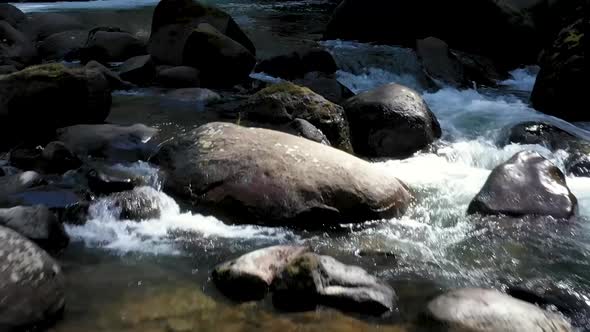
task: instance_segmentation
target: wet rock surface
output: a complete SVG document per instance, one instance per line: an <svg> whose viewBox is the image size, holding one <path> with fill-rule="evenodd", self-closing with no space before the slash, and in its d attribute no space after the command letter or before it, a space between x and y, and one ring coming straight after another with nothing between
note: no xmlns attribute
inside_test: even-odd
<svg viewBox="0 0 590 332"><path fill-rule="evenodd" d="M56 217L54 213L50 211L47 207L40 205L27 207L22 206L6 209L0 209L0 225L11 229L26 237L38 245L46 250L55 251L61 250L67 246L69 242L69 238L63 227Z"/></svg>

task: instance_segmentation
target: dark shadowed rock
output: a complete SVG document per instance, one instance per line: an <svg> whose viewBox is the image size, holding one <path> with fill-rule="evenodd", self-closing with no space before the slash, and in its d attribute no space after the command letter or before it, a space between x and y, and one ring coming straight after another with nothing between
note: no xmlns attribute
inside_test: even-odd
<svg viewBox="0 0 590 332"><path fill-rule="evenodd" d="M154 11L149 48L150 53L158 61L172 65L183 65L183 55L187 37L191 34L192 30L196 28L202 23L208 23L223 34L244 46L254 56L256 52L253 44L247 36L240 28L230 15L215 7L204 4L202 2L190 0L165 0L159 2Z"/></svg>
<svg viewBox="0 0 590 332"><path fill-rule="evenodd" d="M139 85L146 86L152 83L155 77L156 73L156 67L150 55L144 55L131 58L122 64L119 70L119 74L121 78L126 81L134 83Z"/></svg>
<svg viewBox="0 0 590 332"><path fill-rule="evenodd" d="M58 173L60 174L73 169L79 168L82 164L79 158L62 142L54 141L46 145L42 152L42 157L47 163L46 171L50 173Z"/></svg>
<svg viewBox="0 0 590 332"><path fill-rule="evenodd" d="M335 307L344 310L379 315L395 309L396 295L392 288L369 274L360 267L346 265L328 256L322 256L311 253L307 253L298 257L285 267L275 279L272 286L274 292L273 301L276 306L286 309L304 309L313 308L317 305L325 305Z"/></svg>
<svg viewBox="0 0 590 332"><path fill-rule="evenodd" d="M307 121L302 119L297 118L290 123L290 127L294 130L296 135L306 138L315 142L330 146L331 146L330 142L324 134L316 127Z"/></svg>
<svg viewBox="0 0 590 332"><path fill-rule="evenodd" d="M557 218L570 218L575 214L577 207L577 200L567 186L564 174L551 162L535 152L524 151L517 154L505 163L500 165L494 169L483 187L470 204L468 210L468 214L499 215L499 214L518 217L528 215L551 216Z"/></svg>
<svg viewBox="0 0 590 332"><path fill-rule="evenodd" d="M11 229L33 241L46 250L53 251L57 251L66 247L69 242L69 237L65 231L63 225L59 222L54 213L50 211L47 207L40 205L35 206L25 207L20 206L7 209L0 209L0 225Z"/></svg>
<svg viewBox="0 0 590 332"><path fill-rule="evenodd" d="M319 47L315 47L293 52L285 55L275 56L260 62L255 69L256 72L263 72L274 77L278 77L286 79L291 79L302 78L306 73L313 72L320 72L326 74L332 74L336 72L338 68L334 59L328 51Z"/></svg>
<svg viewBox="0 0 590 332"><path fill-rule="evenodd" d="M22 23L27 19L26 15L19 9L11 4L5 3L0 3L0 21L5 21L14 27L16 27Z"/></svg>
<svg viewBox="0 0 590 332"><path fill-rule="evenodd" d="M59 266L49 255L25 238L15 232L4 227L0 226L0 299L0 331L21 331L34 326L41 326L58 318L63 311L65 303L65 281Z"/></svg>
<svg viewBox="0 0 590 332"><path fill-rule="evenodd" d="M399 84L390 84L362 93L346 101L343 105L350 127L353 148L356 153L369 157L381 157L406 158L426 147L437 139L441 137L441 129L437 119L421 96L415 91Z"/></svg>
<svg viewBox="0 0 590 332"><path fill-rule="evenodd" d="M95 28L89 32L87 41L85 46L81 51L81 59L85 62L92 60L103 62L118 62L125 61L132 57L146 54L146 47L144 43L129 33L115 28Z"/></svg>
<svg viewBox="0 0 590 332"><path fill-rule="evenodd" d="M8 196L16 193L21 192L33 187L38 186L44 183L43 177L39 174L35 172L31 171L19 173L16 174L0 177L0 201L1 201Z"/></svg>
<svg viewBox="0 0 590 332"><path fill-rule="evenodd" d="M339 104L354 96L354 93L348 88L339 82L333 74L327 74L319 72L309 72L302 79L298 79L294 81L295 84L306 87L330 101L334 103Z"/></svg>
<svg viewBox="0 0 590 332"><path fill-rule="evenodd" d="M162 69L157 71L156 82L160 85L166 87L175 88L179 88L196 87L200 86L200 71L192 67L186 66L177 66Z"/></svg>
<svg viewBox="0 0 590 332"><path fill-rule="evenodd" d="M348 125L343 108L333 103L307 88L298 86L287 82L278 84L273 85L260 91L248 99L244 109L246 116L251 120L278 124L283 123L288 123L297 118L304 119L322 131L333 146L347 152L353 151L350 141L350 137Z"/></svg>
<svg viewBox="0 0 590 332"><path fill-rule="evenodd" d="M129 161L144 160L151 155L153 147L149 142L151 138L157 134L157 129L152 128L141 124L137 124L130 126L124 126L106 124L102 125L78 125L59 129L57 132L58 139L66 145L72 152L81 157L91 156L115 160L122 160Z"/></svg>
<svg viewBox="0 0 590 332"><path fill-rule="evenodd" d="M0 126L5 125L9 126L13 133L25 132L22 138L32 138L46 134L51 134L57 128L80 123L95 123L104 121L110 112L111 100L111 92L108 83L103 74L98 71L84 68L71 69L59 64L49 64L30 67L19 72L4 76L0 76Z"/></svg>
<svg viewBox="0 0 590 332"><path fill-rule="evenodd" d="M427 313L430 318L453 331L487 332L508 331L553 332L566 332L573 331L569 323L558 314L543 310L536 306L516 299L495 290L479 289L458 289L439 296L428 304Z"/></svg>
<svg viewBox="0 0 590 332"><path fill-rule="evenodd" d="M120 192L133 190L135 184L132 177L128 174L124 174L113 172L106 171L103 169L90 169L87 174L88 185L91 191L97 194L104 195Z"/></svg>
<svg viewBox="0 0 590 332"><path fill-rule="evenodd" d="M213 280L221 291L229 297L240 301L259 300L265 297L270 286L277 275L289 264L295 259L310 250L306 247L294 246L275 246L254 251L224 263L216 267L212 274Z"/></svg>
<svg viewBox="0 0 590 332"><path fill-rule="evenodd" d="M227 216L235 222L275 225L309 226L314 227L387 218L401 215L411 200L411 196L404 185L394 177L383 173L373 165L344 152L299 137L270 130L255 128L246 128L226 123L210 123L188 133L164 145L152 161L158 163L167 174L165 188L191 203L194 207L212 212L221 217Z"/></svg>
<svg viewBox="0 0 590 332"><path fill-rule="evenodd" d="M131 82L124 81L119 75L111 70L100 63L96 61L92 60L87 63L85 67L89 69L98 71L104 75L108 82L111 90L127 90L131 89L135 87Z"/></svg>
<svg viewBox="0 0 590 332"><path fill-rule="evenodd" d="M36 47L29 37L16 29L6 21L0 21L0 64L9 65L19 64L28 65L34 64L38 59L38 55Z"/></svg>
<svg viewBox="0 0 590 332"><path fill-rule="evenodd" d="M88 30L70 30L53 34L44 39L43 41L38 44L39 55L45 60L71 60L78 59L80 50L85 46L88 38Z"/></svg>
<svg viewBox="0 0 590 332"><path fill-rule="evenodd" d="M165 96L168 98L184 102L192 102L198 105L207 105L215 102L221 100L222 97L217 93L211 90L202 88L183 88L169 91Z"/></svg>
<svg viewBox="0 0 590 332"><path fill-rule="evenodd" d="M104 198L99 199L90 206L90 215L96 217L105 218L107 212L109 217L115 220L127 220L140 221L160 218L163 212L172 209L178 209L173 199L158 191L150 187L139 187L130 191L115 193Z"/></svg>
<svg viewBox="0 0 590 332"><path fill-rule="evenodd" d="M583 17L583 11L579 12L580 18L572 24L564 28L559 34L553 44L544 51L541 60L541 69L538 75L531 97L532 105L539 111L570 121L590 121L590 114L588 110L586 97L590 91L588 87L587 65L585 61L585 32L588 22L587 16Z"/></svg>
<svg viewBox="0 0 590 332"><path fill-rule="evenodd" d="M73 16L64 14L54 13L33 13L28 20L22 23L19 27L20 30L24 32L34 41L40 41L54 34L66 31L77 30L84 30L86 27L82 22Z"/></svg>
<svg viewBox="0 0 590 332"><path fill-rule="evenodd" d="M224 35L210 24L202 23L190 33L186 41L183 53L183 64L199 69L200 73L200 79L205 86L215 86L224 87L231 86L246 80L254 67L256 61L253 55L241 44Z"/></svg>
<svg viewBox="0 0 590 332"><path fill-rule="evenodd" d="M465 77L464 69L460 62L456 60L450 51L447 44L443 41L437 38L429 37L425 39L417 40L416 45L416 51L428 76L434 80L457 87L463 87L467 85Z"/></svg>

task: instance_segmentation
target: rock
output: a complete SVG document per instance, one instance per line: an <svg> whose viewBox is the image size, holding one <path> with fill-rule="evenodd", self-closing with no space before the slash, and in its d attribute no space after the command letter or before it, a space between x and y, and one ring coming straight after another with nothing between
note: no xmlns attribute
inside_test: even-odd
<svg viewBox="0 0 590 332"><path fill-rule="evenodd" d="M425 39L417 40L416 45L416 51L428 76L436 82L441 82L456 87L465 87L469 85L465 78L464 68L461 63L454 58L445 42L437 38L429 37Z"/></svg>
<svg viewBox="0 0 590 332"><path fill-rule="evenodd" d="M259 300L265 297L270 286L277 275L289 264L296 258L309 251L307 247L293 246L274 246L254 251L224 263L216 267L212 273L212 277L218 288L225 294L233 299L244 301Z"/></svg>
<svg viewBox="0 0 590 332"><path fill-rule="evenodd" d="M163 69L158 71L156 78L156 82L161 85L165 87L174 88L179 88L196 87L200 86L200 71L192 67L186 66L177 66Z"/></svg>
<svg viewBox="0 0 590 332"><path fill-rule="evenodd" d="M57 132L58 139L64 143L72 152L81 157L91 156L113 160L120 160L131 161L144 160L149 157L152 152L152 148L149 143L150 139L157 134L157 129L146 126L142 124L137 124L130 126L124 126L105 124L103 125L78 125L59 129Z"/></svg>
<svg viewBox="0 0 590 332"><path fill-rule="evenodd" d="M34 13L30 15L29 20L25 22L20 26L20 30L24 32L34 41L41 41L50 36L61 32L75 30L83 30L86 28L84 24L76 18L70 15L55 13Z"/></svg>
<svg viewBox="0 0 590 332"><path fill-rule="evenodd" d="M0 75L4 75L11 74L18 71L18 70L14 64L10 64L12 65L0 65Z"/></svg>
<svg viewBox="0 0 590 332"><path fill-rule="evenodd" d="M86 44L88 37L88 30L69 30L50 35L38 44L38 50L41 57L45 60L70 60L79 59L79 52Z"/></svg>
<svg viewBox="0 0 590 332"><path fill-rule="evenodd" d="M85 67L91 70L96 70L100 72L104 75L108 82L111 90L127 90L131 89L135 87L132 83L122 80L120 76L109 69L100 63L96 61L92 60L87 63Z"/></svg>
<svg viewBox="0 0 590 332"><path fill-rule="evenodd" d="M105 210L113 220L125 220L140 221L160 218L163 212L168 211L172 209L179 213L178 207L173 199L158 191L150 187L139 187L130 191L115 193L107 197L99 199L90 206L89 210L90 215L95 218L105 218Z"/></svg>
<svg viewBox="0 0 590 332"><path fill-rule="evenodd" d="M24 22L27 18L25 14L21 10L14 6L10 4L6 3L0 3L0 21L4 21L13 26L16 27Z"/></svg>
<svg viewBox="0 0 590 332"><path fill-rule="evenodd" d="M249 98L243 109L248 119L265 122L274 123L287 123L297 118L304 119L322 131L326 136L333 146L347 152L353 151L350 141L350 137L348 125L342 107L332 103L307 88L298 86L288 82L284 82L265 88Z"/></svg>
<svg viewBox="0 0 590 332"><path fill-rule="evenodd" d="M160 165L167 174L165 188L179 197L187 200L195 207L215 214L220 217L234 217L233 222L271 225L310 226L314 227L394 217L402 214L412 198L405 186L395 178L383 173L373 165L346 153L299 137L266 129L246 128L227 123L209 123L164 144L152 161Z"/></svg>
<svg viewBox="0 0 590 332"><path fill-rule="evenodd" d="M288 264L274 280L272 287L274 292L273 299L274 304L280 308L293 309L312 308L319 304L334 307L348 311L379 315L394 309L396 298L394 290L359 267L346 265L328 256L322 256L311 253L307 253L298 257Z"/></svg>
<svg viewBox="0 0 590 332"><path fill-rule="evenodd" d="M254 67L256 61L251 52L239 43L224 35L210 24L202 23L190 33L186 41L183 53L183 65L187 65L199 69L200 73L200 79L205 86L224 87L232 86L246 80Z"/></svg>
<svg viewBox="0 0 590 332"><path fill-rule="evenodd" d="M49 255L25 238L13 231L0 226L0 273L0 320L0 331L26 330L30 327L44 325L58 318L63 311L65 302L65 280L58 264Z"/></svg>
<svg viewBox="0 0 590 332"><path fill-rule="evenodd" d="M46 64L27 68L21 71L10 75L0 76L0 126L7 125L13 133L26 132L26 136L19 137L26 139L44 135L52 135L56 128L83 123L94 123L103 122L110 112L111 100L111 93L108 83L103 74L98 71L82 68L71 69L59 64Z"/></svg>
<svg viewBox="0 0 590 332"><path fill-rule="evenodd" d="M297 118L290 123L290 127L295 131L296 135L300 136L313 141L319 143L329 146L331 146L330 142L324 134L316 127L307 121L302 119Z"/></svg>
<svg viewBox="0 0 590 332"><path fill-rule="evenodd" d="M96 28L89 31L87 43L81 51L81 58L83 62L87 62L91 60L95 60L101 62L120 62L125 61L132 57L146 54L146 47L144 43L129 33L115 28Z"/></svg>
<svg viewBox="0 0 590 332"><path fill-rule="evenodd" d="M121 79L140 85L145 86L150 84L154 80L156 73L156 67L150 55L144 55L142 56L138 56L131 58L123 63L119 70Z"/></svg>
<svg viewBox="0 0 590 332"><path fill-rule="evenodd" d="M346 101L343 105L350 127L353 148L355 152L368 157L406 158L426 147L442 136L441 129L437 119L421 96L415 91L399 84L389 84L370 91L362 93Z"/></svg>
<svg viewBox="0 0 590 332"><path fill-rule="evenodd" d="M166 95L166 97L178 101L195 103L204 106L216 102L223 98L217 93L211 90L202 88L184 88L182 89L177 89L169 91Z"/></svg>
<svg viewBox="0 0 590 332"><path fill-rule="evenodd" d="M20 206L8 209L0 209L0 226L6 227L15 231L33 241L42 248L51 251L58 251L66 247L69 242L69 237L65 231L63 225L59 222L54 214L46 207L41 205L25 207Z"/></svg>
<svg viewBox="0 0 590 332"><path fill-rule="evenodd" d="M66 171L79 168L82 164L79 158L74 155L73 152L68 149L63 142L54 141L46 145L42 152L42 157L47 163L46 171L50 173L57 173L61 174L66 172Z"/></svg>
<svg viewBox="0 0 590 332"><path fill-rule="evenodd" d="M319 72L327 74L332 74L336 72L338 68L334 59L328 51L322 48L315 47L300 51L296 51L289 54L276 56L262 61L255 68L255 72L263 72L274 77L278 77L286 79L291 79L302 78L306 73L313 72Z"/></svg>
<svg viewBox="0 0 590 332"><path fill-rule="evenodd" d="M230 15L215 7L209 6L200 2L191 0L164 0L159 2L154 11L149 46L149 53L153 56L156 61L172 65L183 65L183 57L186 40L193 30L198 27L200 23L208 23L223 34L244 46L252 55L256 54L254 45L233 19Z"/></svg>
<svg viewBox="0 0 590 332"><path fill-rule="evenodd" d="M540 63L541 67L531 97L532 105L539 111L570 121L590 121L590 113L584 111L586 103L585 97L589 92L586 71L584 33L588 18L581 18L563 29L559 34L553 44L544 51Z"/></svg>
<svg viewBox="0 0 590 332"><path fill-rule="evenodd" d="M431 36L444 40L454 49L477 54L491 58L506 69L512 69L522 65L534 63L543 45L542 37L526 5L518 5L515 0L457 0L453 1L411 0L384 1L378 0L344 0L335 11L326 29L325 39L343 39L399 45L413 46L416 39L422 39Z"/></svg>
<svg viewBox="0 0 590 332"><path fill-rule="evenodd" d="M468 209L468 214L503 215L518 217L529 215L549 216L568 219L575 214L577 207L577 200L567 186L564 174L551 162L535 152L524 151L517 154L505 163L500 165L494 169L481 190L471 202Z"/></svg>
<svg viewBox="0 0 590 332"><path fill-rule="evenodd" d="M120 192L133 190L135 186L134 179L127 174L121 174L102 169L91 169L87 174L88 185L91 191L97 194L104 195Z"/></svg>
<svg viewBox="0 0 590 332"><path fill-rule="evenodd" d="M494 290L480 289L457 289L439 296L428 304L427 313L434 321L444 325L454 331L492 332L501 331L562 332L573 331L569 323L557 314L543 310L531 304L516 299Z"/></svg>
<svg viewBox="0 0 590 332"><path fill-rule="evenodd" d="M0 177L0 202L8 196L16 193L21 192L33 187L38 186L44 183L43 177L39 174L32 171L28 171L16 174Z"/></svg>
<svg viewBox="0 0 590 332"><path fill-rule="evenodd" d="M590 153L590 142L581 137L567 131L547 122L540 122L530 121L521 123L509 128L505 129L499 143L500 147L513 143L528 145L541 145L554 152L559 150L563 150L569 153L569 157L564 161L566 174L583 177L590 177L590 160L588 156Z"/></svg>
<svg viewBox="0 0 590 332"><path fill-rule="evenodd" d="M572 294L572 290L561 288L556 284L546 279L534 279L510 286L507 290L508 295L518 299L541 307L547 310L552 310L556 309L567 317L574 327L586 330L590 328L590 307L579 294Z"/></svg>
<svg viewBox="0 0 590 332"><path fill-rule="evenodd" d="M336 104L340 104L355 95L352 91L337 80L334 75L330 75L319 72L310 72L305 75L304 78L295 80L294 83L298 85L306 87L330 101Z"/></svg>
<svg viewBox="0 0 590 332"><path fill-rule="evenodd" d="M38 54L34 44L25 34L19 31L5 21L0 21L0 64L7 65L21 64L26 65L30 65L34 63L38 60Z"/></svg>

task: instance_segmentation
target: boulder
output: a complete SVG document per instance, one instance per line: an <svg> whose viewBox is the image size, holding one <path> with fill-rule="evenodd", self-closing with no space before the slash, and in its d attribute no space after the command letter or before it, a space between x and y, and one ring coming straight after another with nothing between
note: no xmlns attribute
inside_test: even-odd
<svg viewBox="0 0 590 332"><path fill-rule="evenodd" d="M87 178L89 188L93 193L101 195L108 195L114 193L133 190L136 185L133 177L129 174L113 171L107 168L99 168L97 169L93 168L87 172L86 176Z"/></svg>
<svg viewBox="0 0 590 332"><path fill-rule="evenodd" d="M336 104L340 104L355 95L351 90L339 82L333 74L327 74L320 72L311 72L306 74L303 78L295 80L292 82L301 86L306 87L330 101Z"/></svg>
<svg viewBox="0 0 590 332"><path fill-rule="evenodd" d="M181 88L196 87L200 86L200 71L192 67L186 66L176 66L174 67L170 67L158 70L156 77L156 82L160 85L165 87L174 88Z"/></svg>
<svg viewBox="0 0 590 332"><path fill-rule="evenodd" d="M567 186L565 177L559 168L536 152L524 151L515 155L511 159L495 168L481 190L471 202L468 209L468 214L503 215L518 217L529 215L550 216L557 218L570 218L575 214L577 207L577 200Z"/></svg>
<svg viewBox="0 0 590 332"><path fill-rule="evenodd" d="M17 27L28 19L25 14L21 10L14 6L10 4L6 3L0 3L0 21L4 21L13 26L13 27Z"/></svg>
<svg viewBox="0 0 590 332"><path fill-rule="evenodd" d="M12 133L26 133L25 139L51 134L58 128L74 124L103 122L110 112L111 100L111 92L107 81L102 73L98 71L84 68L77 68L71 69L59 64L46 64L27 68L19 72L4 76L0 76L0 127L5 124Z"/></svg>
<svg viewBox="0 0 590 332"><path fill-rule="evenodd" d="M412 198L405 185L394 177L383 173L375 166L344 152L295 136L266 129L246 128L227 123L209 123L183 135L163 145L152 161L160 165L167 174L165 189L190 203L196 208L223 218L228 216L233 222L272 225L287 225L303 227L315 227L395 217L404 212Z"/></svg>
<svg viewBox="0 0 590 332"><path fill-rule="evenodd" d="M313 141L319 143L326 145L331 146L331 144L327 138L323 133L323 132L313 125L306 120L302 119L296 118L288 125L294 130L294 134L305 138Z"/></svg>
<svg viewBox="0 0 590 332"><path fill-rule="evenodd" d="M417 54L421 60L425 71L428 76L435 81L456 87L463 87L468 86L463 66L453 55L450 51L448 45L443 41L437 38L431 37L427 37L429 38L417 40L416 45L416 50Z"/></svg>
<svg viewBox="0 0 590 332"><path fill-rule="evenodd" d="M286 309L304 309L313 308L318 305L326 305L348 311L379 315L395 310L396 294L392 288L368 273L360 267L346 265L328 256L322 256L311 253L307 253L300 256L291 261L274 280L272 285L273 293L273 301L276 306Z"/></svg>
<svg viewBox="0 0 590 332"><path fill-rule="evenodd" d="M202 88L184 88L172 90L165 94L166 97L177 101L194 103L198 106L205 106L221 100L222 98L219 94L211 90Z"/></svg>
<svg viewBox="0 0 590 332"><path fill-rule="evenodd" d="M0 177L0 202L1 202L11 195L17 193L21 192L33 187L38 186L44 183L44 178L39 174L33 171L27 171L20 173Z"/></svg>
<svg viewBox="0 0 590 332"><path fill-rule="evenodd" d="M586 63L584 59L585 50L584 33L588 20L580 11L581 18L563 29L559 34L553 44L544 51L540 63L541 69L538 75L531 97L532 104L537 110L569 121L590 121L590 113L584 110L587 104L584 96L590 93L588 86L586 70Z"/></svg>
<svg viewBox="0 0 590 332"><path fill-rule="evenodd" d="M216 267L212 273L212 277L218 288L225 294L233 299L243 301L259 300L264 298L275 277L289 264L296 258L309 251L307 247L293 246L274 246L254 251L224 263Z"/></svg>
<svg viewBox="0 0 590 332"><path fill-rule="evenodd" d="M58 251L66 247L69 242L69 237L65 231L63 225L59 222L54 213L50 211L47 207L40 205L26 207L20 206L7 209L0 209L0 225L11 229L33 241L42 248L49 251Z"/></svg>
<svg viewBox="0 0 590 332"><path fill-rule="evenodd" d="M119 74L122 79L129 82L144 86L151 84L155 77L156 73L156 67L150 55L144 55L131 58L122 64L119 70Z"/></svg>
<svg viewBox="0 0 590 332"><path fill-rule="evenodd" d="M422 0L400 0L392 1L370 0L344 0L336 9L327 27L325 39L344 39L400 45L413 46L416 39L422 39L431 36L445 40L452 48L489 57L501 64L506 69L512 69L522 64L527 65L535 62L539 52L543 46L542 37L531 15L527 5L517 4L515 0L482 0L478 1L466 0L444 1Z"/></svg>
<svg viewBox="0 0 590 332"><path fill-rule="evenodd" d="M320 72L326 74L334 74L338 69L337 65L331 54L325 49L317 47L313 47L283 55L275 56L260 62L255 69L256 72L263 72L274 77L278 77L286 79L291 79L302 78L306 73L313 72Z"/></svg>
<svg viewBox="0 0 590 332"><path fill-rule="evenodd" d="M186 41L183 53L183 60L182 64L197 68L200 72L200 79L205 86L230 87L247 79L255 65L256 61L253 55L241 44L224 35L210 24L202 23L190 33Z"/></svg>
<svg viewBox="0 0 590 332"><path fill-rule="evenodd" d="M141 221L160 218L163 212L173 209L177 210L178 208L174 200L163 193L151 187L139 187L129 191L116 193L100 199L91 204L89 210L90 216L104 218L106 210L109 217L114 220L124 220Z"/></svg>
<svg viewBox="0 0 590 332"><path fill-rule="evenodd" d="M39 147L35 148L21 148L15 149L10 152L10 164L18 168L38 171L42 173L62 174L69 170L79 168L83 163L75 156L61 142L51 142L44 148Z"/></svg>
<svg viewBox="0 0 590 332"><path fill-rule="evenodd" d="M58 129L57 134L58 139L62 142L75 154L83 158L89 156L114 160L132 161L144 160L151 155L153 148L148 142L157 134L158 130L141 124L135 124L131 126L123 126L107 124L102 125L79 125Z"/></svg>
<svg viewBox="0 0 590 332"><path fill-rule="evenodd" d="M37 45L40 56L45 60L72 60L79 59L80 50L85 46L88 38L88 30L70 30L52 34L46 38Z"/></svg>
<svg viewBox="0 0 590 332"><path fill-rule="evenodd" d="M41 41L50 36L61 32L75 30L83 30L87 27L79 20L71 15L55 13L34 13L30 15L29 20L22 23L18 29L26 33L32 41Z"/></svg>
<svg viewBox="0 0 590 332"><path fill-rule="evenodd" d="M0 331L15 331L28 330L33 327L40 327L48 324L58 319L63 311L65 303L65 279L57 262L41 249L27 239L7 228L0 226L0 283Z"/></svg>
<svg viewBox="0 0 590 332"><path fill-rule="evenodd" d="M458 289L446 293L436 298L429 303L427 309L427 314L433 321L454 331L490 332L503 331L557 332L568 332L573 330L568 322L558 314L543 310L536 306L516 299L495 290L481 289Z"/></svg>
<svg viewBox="0 0 590 332"><path fill-rule="evenodd" d="M125 61L132 57L146 54L146 47L144 43L129 33L115 28L95 28L90 31L88 35L88 39L85 46L81 51L81 57L82 61L87 62L91 60L95 60L101 62L120 62Z"/></svg>
<svg viewBox="0 0 590 332"><path fill-rule="evenodd" d="M19 31L5 21L0 21L0 64L7 65L30 65L34 63L38 60L38 54L34 44L25 34Z"/></svg>
<svg viewBox="0 0 590 332"><path fill-rule="evenodd" d="M230 15L215 7L210 6L198 1L190 0L164 0L159 2L154 11L149 46L149 52L154 57L156 61L172 65L182 65L184 51L186 40L193 30L198 27L200 23L208 23L224 35L244 46L252 55L256 54L254 45L233 19Z"/></svg>
<svg viewBox="0 0 590 332"><path fill-rule="evenodd" d="M355 152L364 156L371 157L406 158L423 149L440 137L442 132L438 121L418 92L404 86L396 84L389 84L370 91L361 93L346 101L343 105L350 127L352 144Z"/></svg>
<svg viewBox="0 0 590 332"><path fill-rule="evenodd" d="M353 151L350 141L349 129L343 109L307 88L284 82L265 88L249 98L243 109L246 116L251 120L278 124L290 122L297 118L307 121L322 131L331 143L335 147L347 152Z"/></svg>
<svg viewBox="0 0 590 332"><path fill-rule="evenodd" d="M91 60L85 66L87 69L99 71L104 75L108 82L111 90L127 90L131 89L135 87L131 82L123 81L119 75L103 65L97 61Z"/></svg>

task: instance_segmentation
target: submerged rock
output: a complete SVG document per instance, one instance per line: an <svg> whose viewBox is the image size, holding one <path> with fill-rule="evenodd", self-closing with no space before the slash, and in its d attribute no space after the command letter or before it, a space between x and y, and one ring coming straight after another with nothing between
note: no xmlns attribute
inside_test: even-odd
<svg viewBox="0 0 590 332"><path fill-rule="evenodd" d="M568 322L558 314L543 310L536 306L516 299L494 290L482 289L458 289L439 296L428 304L427 313L434 321L449 328L454 331L486 332L509 331L552 332L568 332L573 330Z"/></svg>
<svg viewBox="0 0 590 332"><path fill-rule="evenodd" d="M244 109L247 116L251 120L278 124L291 122L293 119L299 118L307 121L319 129L328 139L333 146L344 151L349 152L353 151L350 141L350 137L348 125L343 108L329 101L307 88L298 86L287 82L278 84L273 85L260 91L248 99Z"/></svg>
<svg viewBox="0 0 590 332"><path fill-rule="evenodd" d="M233 221L241 223L253 223L271 225L311 226L334 225L349 222L360 222L397 216L404 212L412 198L406 187L394 177L383 173L373 165L346 153L299 137L266 129L246 128L227 123L208 123L164 145L152 161L157 162L168 175L165 186L168 190L189 201L194 207L211 211L220 216L236 217Z"/></svg>
<svg viewBox="0 0 590 332"><path fill-rule="evenodd" d="M567 186L564 174L551 162L535 152L524 151L517 154L505 163L500 165L494 169L481 190L471 202L468 209L468 214L503 215L518 217L529 215L551 216L557 218L570 218L575 214L577 207L577 199Z"/></svg>
<svg viewBox="0 0 590 332"><path fill-rule="evenodd" d="M103 125L78 125L59 129L57 132L58 139L62 142L73 152L77 155L83 158L90 156L114 160L134 161L141 160L146 160L153 153L153 147L149 144L149 140L158 133L157 129L138 124L127 126L105 124Z"/></svg>
<svg viewBox="0 0 590 332"><path fill-rule="evenodd" d="M307 253L295 259L283 269L275 279L272 286L274 292L273 301L277 306L287 309L304 309L313 308L317 305L325 305L335 307L344 310L379 315L394 309L396 298L394 290L359 267L345 265L328 256L322 256L311 253Z"/></svg>
<svg viewBox="0 0 590 332"><path fill-rule="evenodd" d="M350 127L353 147L355 152L368 157L406 158L426 147L437 139L441 137L442 132L438 121L426 103L416 91L398 84L389 84L370 91L362 93L346 101L343 105Z"/></svg>
<svg viewBox="0 0 590 332"><path fill-rule="evenodd" d="M3 131L8 131L24 139L31 139L44 134L50 135L58 128L70 125L84 123L95 123L104 121L109 114L111 105L111 92L108 83L103 74L98 71L84 68L71 69L59 64L48 64L28 68L19 72L0 77L0 126Z"/></svg>
<svg viewBox="0 0 590 332"><path fill-rule="evenodd" d="M58 264L49 255L25 238L15 232L0 225L0 300L0 331L20 331L35 326L42 326L58 318L63 311L65 303L65 281Z"/></svg>
<svg viewBox="0 0 590 332"><path fill-rule="evenodd" d="M0 225L11 229L33 241L43 248L50 251L57 251L66 247L69 242L69 237L65 231L63 225L59 222L54 213L50 211L47 207L40 205L27 207L20 206L8 209L0 209Z"/></svg>
<svg viewBox="0 0 590 332"><path fill-rule="evenodd" d="M264 298L270 286L277 275L289 264L295 259L310 250L306 247L294 246L275 246L257 250L244 255L220 265L215 268L212 274L213 280L221 291L229 297L240 301L257 300Z"/></svg>

